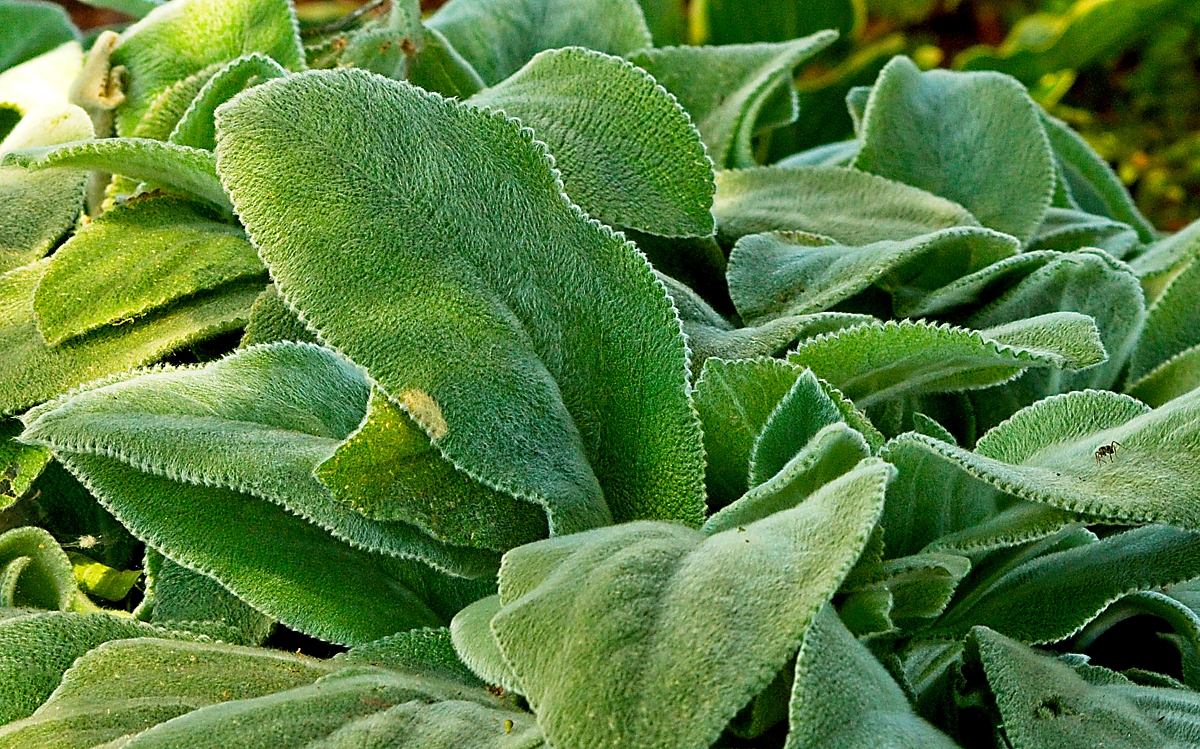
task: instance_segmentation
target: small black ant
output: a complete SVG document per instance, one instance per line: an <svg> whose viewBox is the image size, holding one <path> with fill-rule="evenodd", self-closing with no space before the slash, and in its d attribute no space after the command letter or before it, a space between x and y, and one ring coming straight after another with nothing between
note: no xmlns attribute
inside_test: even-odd
<svg viewBox="0 0 1200 749"><path fill-rule="evenodd" d="M1097 464L1103 463L1103 457L1108 457L1110 463L1113 462L1116 449L1123 446L1119 442L1113 441L1106 445L1103 445L1096 449L1095 453L1095 457Z"/></svg>

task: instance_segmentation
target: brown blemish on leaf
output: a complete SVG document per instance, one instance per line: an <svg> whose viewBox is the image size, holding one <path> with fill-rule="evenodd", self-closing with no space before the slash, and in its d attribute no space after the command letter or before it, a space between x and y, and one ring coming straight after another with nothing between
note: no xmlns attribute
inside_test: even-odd
<svg viewBox="0 0 1200 749"><path fill-rule="evenodd" d="M424 428L431 440L438 440L445 436L448 431L448 426L437 402L427 393L421 390L410 389L402 392L399 397L399 401L414 420Z"/></svg>

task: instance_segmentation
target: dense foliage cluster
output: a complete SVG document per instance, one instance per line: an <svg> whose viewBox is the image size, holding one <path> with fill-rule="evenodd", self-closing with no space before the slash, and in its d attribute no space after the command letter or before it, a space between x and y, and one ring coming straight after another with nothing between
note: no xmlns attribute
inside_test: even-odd
<svg viewBox="0 0 1200 749"><path fill-rule="evenodd" d="M777 15L747 16L723 0L692 4L693 45L673 4L624 0L453 0L424 19L415 0L303 29L289 0L130 0L116 4L143 20L86 40L50 4L0 0L0 362L0 747L207 747L677 749L1200 747L1200 224L1166 235L1145 219L1110 165L1018 79L1055 45L941 71L893 54L861 85L850 75L808 90L795 71L852 51L862 3L763 4ZM797 147L807 119L835 95L854 137Z"/></svg>

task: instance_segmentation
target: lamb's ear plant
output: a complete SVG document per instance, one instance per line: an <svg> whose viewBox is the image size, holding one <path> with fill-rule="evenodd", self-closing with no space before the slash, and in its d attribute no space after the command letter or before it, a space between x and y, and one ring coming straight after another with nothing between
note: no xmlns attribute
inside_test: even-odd
<svg viewBox="0 0 1200 749"><path fill-rule="evenodd" d="M924 71L905 57L835 71L857 137L766 163L820 97L795 70L858 41L861 3L821 2L806 16L779 3L767 26L710 0L700 46L682 46L681 15L663 2L454 0L427 17L407 1L304 29L285 0L109 2L142 19L83 48L40 3L0 2L0 29L37 21L28 49L2 55L0 213L0 747L431 747L685 749L709 748L1195 746L1200 697L1200 400L1195 310L1200 229L1155 232L1100 156L1003 73Z"/></svg>

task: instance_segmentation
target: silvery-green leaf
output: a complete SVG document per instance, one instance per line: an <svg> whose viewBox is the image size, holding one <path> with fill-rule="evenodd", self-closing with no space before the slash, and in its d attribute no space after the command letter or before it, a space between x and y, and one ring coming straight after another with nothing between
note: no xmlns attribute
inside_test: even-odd
<svg viewBox="0 0 1200 749"><path fill-rule="evenodd" d="M230 282L265 277L265 268L240 228L221 222L202 206L185 200L151 197L113 208L76 232L51 258L50 265L35 294L34 307L38 328L49 345L54 346L107 326L124 324L171 306L173 302Z"/></svg>
<svg viewBox="0 0 1200 749"><path fill-rule="evenodd" d="M745 527L708 536L676 524L634 523L541 541L506 553L500 576L501 609L490 625L549 742L560 749L590 749L598 746L695 749L711 746L731 719L772 680L797 649L806 629L860 555L881 509L885 484L893 468L871 457L854 470L824 486L799 505Z"/></svg>
<svg viewBox="0 0 1200 749"><path fill-rule="evenodd" d="M735 0L700 0L702 9L691 9L691 14L702 14L707 24L706 44L725 45L785 41L829 29L837 30L841 36L853 38L866 21L867 3L863 0L820 0L805 3L775 2L768 0L753 0L747 3Z"/></svg>
<svg viewBox="0 0 1200 749"><path fill-rule="evenodd" d="M780 86L790 85L792 71L836 40L836 32L826 31L786 42L704 47L685 46L643 50L627 56L633 63L646 70L663 86L677 98L699 130L709 156L718 169L730 166L755 166L751 140L756 133L759 115L772 92Z"/></svg>
<svg viewBox="0 0 1200 749"><path fill-rule="evenodd" d="M788 356L789 363L808 367L862 407L908 395L982 388L1004 382L1031 366L1079 369L1104 361L1105 354L1093 321L1084 315L1063 312L1039 316L981 331L909 321L862 325L804 342Z"/></svg>
<svg viewBox="0 0 1200 749"><path fill-rule="evenodd" d="M0 275L0 338L6 342L0 353L0 413L14 413L51 398L75 386L157 361L178 349L242 327L246 322L251 304L261 290L260 282L238 282L179 302L161 311L127 324L107 327L75 340L52 347L47 346L36 324L34 312L35 291L50 264L48 259Z"/></svg>
<svg viewBox="0 0 1200 749"><path fill-rule="evenodd" d="M14 113L18 116L26 114L39 107L50 105L61 107L68 104L68 92L83 66L83 53L79 42L70 41L0 73L0 113L7 117Z"/></svg>
<svg viewBox="0 0 1200 749"><path fill-rule="evenodd" d="M5 70L56 48L65 43L78 40L80 35L67 13L60 5L48 2L3 0L0 4L0 54L0 72Z"/></svg>
<svg viewBox="0 0 1200 749"><path fill-rule="evenodd" d="M362 71L340 70L291 75L248 90L218 110L218 165L241 218L283 295L324 340L364 366L381 389L421 425L441 453L471 477L494 488L543 504L572 505L592 526L646 517L675 518L699 525L703 509L701 434L689 397L685 343L670 299L635 249L566 200L544 148L516 123ZM324 166L329 143L319 135L332 127L339 131L339 156L359 167L330 173ZM496 212L478 212L480 195L521 195ZM389 120L408 122L405 128L387 127Z"/></svg>
<svg viewBox="0 0 1200 749"><path fill-rule="evenodd" d="M203 84L169 135L169 141L175 144L210 150L215 148L216 142L215 109L221 104L245 88L268 80L286 75L288 71L273 59L259 52L254 52L231 61L219 69Z"/></svg>
<svg viewBox="0 0 1200 749"><path fill-rule="evenodd" d="M432 28L425 28L423 34L424 46L409 64L407 71L407 80L414 85L446 96L465 100L485 87L485 83L470 63L466 61L440 32Z"/></svg>
<svg viewBox="0 0 1200 749"><path fill-rule="evenodd" d="M929 551L943 551L976 557L1001 548L1016 546L1048 537L1081 520L1080 516L1045 504L1025 501L1017 501L990 517L967 528L947 533L931 542L924 548Z"/></svg>
<svg viewBox="0 0 1200 749"><path fill-rule="evenodd" d="M129 133L130 137L145 138L166 141L195 98L203 88L221 68L221 63L213 63L182 79L173 83L156 96L150 103L145 113Z"/></svg>
<svg viewBox="0 0 1200 749"><path fill-rule="evenodd" d="M992 301L1026 277L1053 260L1059 257L1060 253L1049 251L1030 251L1009 257L956 280L925 295L911 294L893 298L893 311L897 316L914 318L945 314L951 310L969 305L979 306Z"/></svg>
<svg viewBox="0 0 1200 749"><path fill-rule="evenodd" d="M1003 720L1004 733L1014 749L1090 749L1101 746L1122 749L1193 746L1200 729L1200 697L1188 690L1139 686L1116 673L1098 668L1088 680L1066 663L983 627L973 630L968 643L980 661Z"/></svg>
<svg viewBox="0 0 1200 749"><path fill-rule="evenodd" d="M1141 281L1148 303L1153 303L1165 288L1167 284L1191 262L1200 250L1200 221L1196 221L1176 233L1163 238L1147 246L1145 250L1130 261L1130 266Z"/></svg>
<svg viewBox="0 0 1200 749"><path fill-rule="evenodd" d="M83 208L86 173L78 170L58 170L41 173L30 173L15 166L0 167L0 273L31 263L47 254L78 221ZM15 150L89 138L93 135L91 120L83 110L69 103L38 107L22 118L0 144L0 156Z"/></svg>
<svg viewBox="0 0 1200 749"><path fill-rule="evenodd" d="M784 749L954 749L955 743L916 714L903 691L866 647L855 639L831 606L827 605L817 615L805 635L797 662L791 701L790 727Z"/></svg>
<svg viewBox="0 0 1200 749"><path fill-rule="evenodd" d="M159 7L125 30L110 57L111 66L125 66L128 76L128 85L116 114L117 133L129 136L157 96L173 84L215 63L224 63L254 52L264 53L289 70L299 70L305 66L292 4L283 0L175 0Z"/></svg>
<svg viewBox="0 0 1200 749"><path fill-rule="evenodd" d="M755 441L750 455L749 486L754 487L770 479L798 454L821 429L844 420L834 400L827 395L812 371L807 370L802 372L785 395L774 408Z"/></svg>
<svg viewBox="0 0 1200 749"><path fill-rule="evenodd" d="M0 605L10 608L31 608L68 611L81 594L77 585L70 560L52 535L40 527L26 526L9 530L0 535Z"/></svg>
<svg viewBox="0 0 1200 749"><path fill-rule="evenodd" d="M1200 386L1200 344L1182 351L1159 365L1136 381L1128 385L1124 391L1150 405L1157 407Z"/></svg>
<svg viewBox="0 0 1200 749"><path fill-rule="evenodd" d="M1128 381L1135 384L1156 368L1178 355L1200 344L1200 311L1196 302L1200 291L1200 262L1193 261L1180 273L1174 277L1150 306L1135 346L1129 358Z"/></svg>
<svg viewBox="0 0 1200 749"><path fill-rule="evenodd" d="M515 523L511 513L478 517L468 505L444 521L453 533L439 528L451 541L442 542L409 519L371 518L336 499L314 473L365 420L370 389L363 371L333 351L308 344L280 343L243 350L204 367L159 370L81 391L26 413L25 442L46 446L62 457L92 455L114 458L141 471L176 481L245 493L280 506L344 542L368 552L418 558L456 574L476 577L493 573L499 555L486 549L464 547L473 532L487 534L485 523ZM190 550L206 545L203 537L170 532L172 545ZM441 508L430 498L422 498L434 519ZM177 561L178 551L152 544ZM538 509L530 504L530 511L537 519Z"/></svg>
<svg viewBox="0 0 1200 749"><path fill-rule="evenodd" d="M984 228L952 228L899 241L883 240L858 247L839 245L814 245L808 238L782 233L755 234L740 238L729 259L728 279L731 296L742 318L750 321L826 310L875 284L902 300L911 296L920 296L1018 253L1020 245L1011 237Z"/></svg>
<svg viewBox="0 0 1200 749"><path fill-rule="evenodd" d="M275 630L275 622L236 597L214 580L173 562L151 548L146 549L144 565L146 577L144 599L135 612L135 618L172 629L196 630L192 623L218 622L241 634L242 644L254 645L261 644Z"/></svg>
<svg viewBox="0 0 1200 749"><path fill-rule="evenodd" d="M259 296L252 305L247 325L240 347L244 348L253 345L286 341L317 343L316 337L287 305L274 285L270 284Z"/></svg>
<svg viewBox="0 0 1200 749"><path fill-rule="evenodd" d="M1121 259L1140 243L1137 232L1127 224L1077 210L1052 207L1048 211L1041 225L1028 244L1027 251L1050 250L1070 252L1086 247L1100 248L1116 259Z"/></svg>
<svg viewBox="0 0 1200 749"><path fill-rule="evenodd" d="M637 0L450 0L428 19L427 26L442 34L479 74L487 85L495 85L514 73L539 52L562 47L577 46L615 55L624 55L651 45L651 35Z"/></svg>
<svg viewBox="0 0 1200 749"><path fill-rule="evenodd" d="M110 138L15 151L5 154L2 165L16 165L34 172L45 169L97 170L114 173L128 178L147 182L162 188L201 198L226 211L232 209L216 173L212 154L205 151L144 138Z"/></svg>
<svg viewBox="0 0 1200 749"><path fill-rule="evenodd" d="M622 59L582 48L542 51L509 78L469 98L467 105L501 111L533 129L536 138L546 143L561 174L566 194L585 211L608 224L671 237L707 236L713 234L712 197L714 191L712 169L699 135L684 110L649 74Z"/></svg>
<svg viewBox="0 0 1200 749"><path fill-rule="evenodd" d="M189 635L171 632L140 622L104 613L78 613L49 612L17 616L0 621L0 649L6 656L0 660L0 725L29 716L46 700L60 683L63 674L75 660L102 643L112 640L147 637L179 639L192 639Z"/></svg>
<svg viewBox="0 0 1200 749"><path fill-rule="evenodd" d="M335 656L332 663L344 665L371 665L447 680L456 680L471 686L484 686L456 655L450 629L442 627L410 630L357 646Z"/></svg>
<svg viewBox="0 0 1200 749"><path fill-rule="evenodd" d="M701 530L708 535L748 525L775 513L792 508L802 502L822 486L851 470L862 460L870 456L870 448L859 433L841 422L823 427L802 447L798 453L770 478L756 485L740 498L710 517Z"/></svg>
<svg viewBox="0 0 1200 749"><path fill-rule="evenodd" d="M781 168L812 167L823 167L827 168L846 167L851 163L861 147L861 143L856 139L849 139L819 146L795 153L777 162L773 166Z"/></svg>
<svg viewBox="0 0 1200 749"><path fill-rule="evenodd" d="M887 589L890 594L889 619L900 627L917 626L942 614L962 580L971 569L971 561L965 557L947 553L931 552L895 558L872 565L859 565L844 581L839 594L859 595Z"/></svg>
<svg viewBox="0 0 1200 749"><path fill-rule="evenodd" d="M830 237L842 244L858 246L886 240L904 240L956 226L978 226L978 221L959 205L919 189L857 170L833 167L776 165L769 167L721 171L716 174L716 194L713 205L721 241L730 245L745 235L778 230L807 232Z"/></svg>
<svg viewBox="0 0 1200 749"><path fill-rule="evenodd" d="M974 625L983 625L1028 643L1057 642L1078 632L1109 606L1129 593L1182 582L1200 576L1200 533L1162 525L1152 525L1109 536L1097 542L1037 557L1006 570L1004 574L972 590L951 605L929 634L934 637L961 637Z"/></svg>
<svg viewBox="0 0 1200 749"><path fill-rule="evenodd" d="M175 641L144 637L106 642L78 659L65 674L52 696L30 716L0 728L0 743L12 749L86 749L119 737L132 735L167 720L213 703L252 698L310 684L336 668L321 660L279 651L214 643Z"/></svg>
<svg viewBox="0 0 1200 749"><path fill-rule="evenodd" d="M932 437L939 440L953 444L958 444L955 436L937 421L931 417L918 411L912 413L913 427L913 431Z"/></svg>
<svg viewBox="0 0 1200 749"><path fill-rule="evenodd" d="M908 57L896 57L885 67L868 100L861 133L863 146L854 163L854 167L918 187L961 204L984 225L1026 241L1034 234L1050 205L1055 183L1054 157L1039 118L1039 110L1019 82L997 73L959 73L940 70L921 72Z"/></svg>
<svg viewBox="0 0 1200 749"><path fill-rule="evenodd" d="M140 733L123 746L129 749L173 749L184 745L192 749L224 749L231 746L279 749L414 749L535 749L544 743L532 716L483 691L452 681L368 666L352 666L324 677L313 684L256 698L225 702L204 707Z"/></svg>
<svg viewBox="0 0 1200 749"><path fill-rule="evenodd" d="M729 361L710 357L705 363L696 384L693 398L703 426L706 461L706 481L709 506L717 510L734 501L747 491L750 458L754 444L774 409L796 381L803 369L776 359L764 359Z"/></svg>
<svg viewBox="0 0 1200 749"><path fill-rule="evenodd" d="M487 683L500 686L507 691L519 694L524 693L510 665L506 662L490 626L491 621L501 609L500 596L496 594L479 600L458 612L450 624L450 632L455 651L472 672Z"/></svg>
<svg viewBox="0 0 1200 749"><path fill-rule="evenodd" d="M11 503L24 494L50 460L49 452L43 448L25 445L14 439L21 432L21 423L15 419L2 419L0 423L0 506L9 507Z"/></svg>

